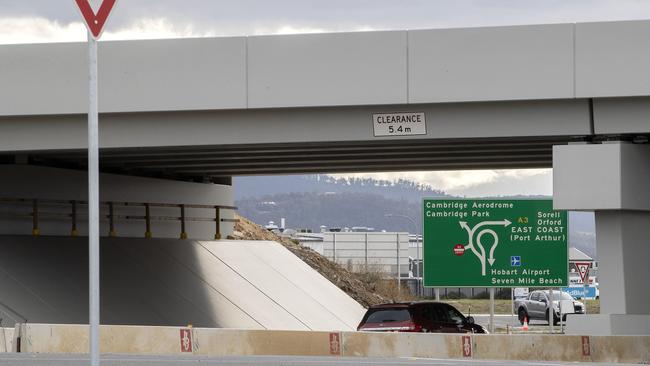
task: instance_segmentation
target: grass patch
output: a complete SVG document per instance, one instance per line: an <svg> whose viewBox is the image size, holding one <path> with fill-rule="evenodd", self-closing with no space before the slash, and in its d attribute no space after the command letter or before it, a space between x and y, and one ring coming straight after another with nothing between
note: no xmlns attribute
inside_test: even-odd
<svg viewBox="0 0 650 366"><path fill-rule="evenodd" d="M467 315L471 310L471 314L490 314L490 299L468 299L446 300L440 300L447 303L455 307L464 314ZM495 299L495 314L511 314L511 301L507 300Z"/></svg>
<svg viewBox="0 0 650 366"><path fill-rule="evenodd" d="M581 300L586 306L587 310L587 314L599 314L600 312L600 302L599 298L594 300Z"/></svg>
<svg viewBox="0 0 650 366"><path fill-rule="evenodd" d="M459 299L449 300L441 299L441 301L452 305L466 315L470 309L472 314L489 314L490 310L490 303L489 299ZM495 299L495 314L511 314L512 309L510 300ZM582 300L583 303L586 303L587 310L587 314L598 314L600 309L600 301L598 300Z"/></svg>

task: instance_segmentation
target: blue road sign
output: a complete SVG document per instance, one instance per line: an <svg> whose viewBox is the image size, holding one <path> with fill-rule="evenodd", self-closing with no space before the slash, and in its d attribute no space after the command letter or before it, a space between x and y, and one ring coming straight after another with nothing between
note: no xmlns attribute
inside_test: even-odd
<svg viewBox="0 0 650 366"><path fill-rule="evenodd" d="M521 256L511 256L511 260L510 262L511 266L516 267L520 267L521 265Z"/></svg>
<svg viewBox="0 0 650 366"><path fill-rule="evenodd" d="M568 293L575 298L579 299L588 298L594 299L596 296L596 287L590 286L587 290L586 297L585 294L585 288L582 286L578 287L565 287L561 289L563 291Z"/></svg>

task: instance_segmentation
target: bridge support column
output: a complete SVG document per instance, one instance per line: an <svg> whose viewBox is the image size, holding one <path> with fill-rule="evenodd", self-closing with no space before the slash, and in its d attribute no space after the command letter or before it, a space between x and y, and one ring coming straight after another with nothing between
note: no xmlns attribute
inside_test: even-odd
<svg viewBox="0 0 650 366"><path fill-rule="evenodd" d="M595 211L597 251L599 264L598 277L601 303L600 314L589 314L585 316L569 316L566 329L568 334L611 335L650 335L650 256L650 145L616 142L612 143L555 146L553 153L554 205L555 209Z"/></svg>

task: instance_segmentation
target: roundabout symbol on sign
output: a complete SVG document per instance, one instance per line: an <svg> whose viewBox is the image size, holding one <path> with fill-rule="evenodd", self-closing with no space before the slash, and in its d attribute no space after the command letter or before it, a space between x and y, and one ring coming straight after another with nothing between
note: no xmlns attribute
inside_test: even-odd
<svg viewBox="0 0 650 366"><path fill-rule="evenodd" d="M487 234L493 237L494 242L489 251L489 255L487 261L491 267L495 263L494 252L497 247L499 240L498 236L494 230L487 228L477 231L480 227L490 225L497 225L507 227L512 223L509 220L505 219L502 221L484 221L477 224L472 228L468 226L467 222L461 221L459 223L461 227L466 230L468 234L469 244L464 247L465 250L470 249L479 260L481 264L481 272L482 276L486 276L486 251L481 241L482 237Z"/></svg>

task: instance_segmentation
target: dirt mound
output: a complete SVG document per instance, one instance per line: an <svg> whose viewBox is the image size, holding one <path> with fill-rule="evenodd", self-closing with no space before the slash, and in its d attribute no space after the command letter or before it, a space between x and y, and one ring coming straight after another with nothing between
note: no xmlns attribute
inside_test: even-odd
<svg viewBox="0 0 650 366"><path fill-rule="evenodd" d="M236 219L240 220L235 225L233 235L230 239L247 240L264 240L275 241L280 243L314 269L365 307L375 304L389 302L388 299L376 293L374 286L361 280L359 275L354 274L341 266L332 262L310 248L304 247L298 243L287 238L283 238L269 231L249 220L236 214Z"/></svg>

